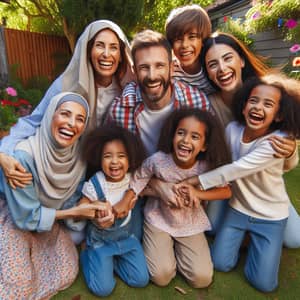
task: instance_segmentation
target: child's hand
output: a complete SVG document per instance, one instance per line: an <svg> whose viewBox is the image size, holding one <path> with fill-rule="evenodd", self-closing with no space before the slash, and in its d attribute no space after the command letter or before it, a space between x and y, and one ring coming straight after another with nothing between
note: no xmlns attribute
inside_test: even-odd
<svg viewBox="0 0 300 300"><path fill-rule="evenodd" d="M123 218L128 215L129 212L132 206L133 207L135 203L134 201L134 203L130 200L132 199L122 199L122 200L115 204L112 208L113 214L114 214L116 218Z"/></svg>
<svg viewBox="0 0 300 300"><path fill-rule="evenodd" d="M176 189L176 194L179 194L184 200L184 204L185 206L198 208L200 204L200 202L197 193L198 193L197 189L191 185L183 182L179 184L174 186L175 191Z"/></svg>
<svg viewBox="0 0 300 300"><path fill-rule="evenodd" d="M137 200L137 197L134 191L130 188L125 193L123 197L119 202L114 205L112 209L114 214L116 218L122 218L128 215L129 211L134 207Z"/></svg>
<svg viewBox="0 0 300 300"><path fill-rule="evenodd" d="M171 207L173 207L180 208L184 206L184 202L180 194L174 192L174 183L165 182L157 179L152 178L150 182L151 186L151 188L155 190L156 191L156 195L155 196L159 197L161 201L162 201L167 205Z"/></svg>
<svg viewBox="0 0 300 300"><path fill-rule="evenodd" d="M95 215L95 218L99 218L101 219L108 216L112 211L112 207L110 203L111 202L105 201L106 202L100 201L96 201L95 204L98 205L98 208Z"/></svg>
<svg viewBox="0 0 300 300"><path fill-rule="evenodd" d="M110 203L106 201L106 202L101 201L97 201L98 207L99 208L96 212L95 218L93 221L98 227L103 228L108 228L112 226L114 224L115 218L112 212L112 207Z"/></svg>
<svg viewBox="0 0 300 300"><path fill-rule="evenodd" d="M279 136L273 135L268 138L275 152L274 157L279 158L289 158L294 152L296 148L297 144L295 139L281 137Z"/></svg>
<svg viewBox="0 0 300 300"><path fill-rule="evenodd" d="M96 203L83 203L70 209L72 210L72 217L80 219L94 219L96 215L96 213L99 209L99 205ZM105 207L101 205L101 209L105 209Z"/></svg>
<svg viewBox="0 0 300 300"><path fill-rule="evenodd" d="M93 220L93 221L98 227L103 228L107 228L111 227L114 223L115 221L115 217L111 210L109 211L107 216L103 217L104 218L98 217Z"/></svg>

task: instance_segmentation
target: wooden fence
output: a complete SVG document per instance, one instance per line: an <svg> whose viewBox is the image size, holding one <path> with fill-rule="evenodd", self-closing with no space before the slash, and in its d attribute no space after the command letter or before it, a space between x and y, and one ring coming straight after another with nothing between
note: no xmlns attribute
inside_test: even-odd
<svg viewBox="0 0 300 300"><path fill-rule="evenodd" d="M18 65L17 72L17 76L26 84L31 77L42 76L47 77L51 82L56 75L54 71L57 67L57 56L64 57L70 57L70 52L67 40L63 37L17 30L5 28L4 31L5 40L8 65L11 66L16 64Z"/></svg>

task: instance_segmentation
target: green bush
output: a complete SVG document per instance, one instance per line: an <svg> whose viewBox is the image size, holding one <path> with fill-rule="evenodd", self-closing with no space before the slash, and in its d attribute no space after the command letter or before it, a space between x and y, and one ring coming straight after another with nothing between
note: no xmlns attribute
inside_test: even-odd
<svg viewBox="0 0 300 300"><path fill-rule="evenodd" d="M50 84L50 82L48 78L44 76L35 76L29 79L25 87L24 85L17 75L17 70L19 67L18 63L10 66L9 75L9 81L8 85L13 87L17 90L19 99L20 98L29 101L32 106L33 110L41 100L44 94L48 88Z"/></svg>
<svg viewBox="0 0 300 300"><path fill-rule="evenodd" d="M250 48L254 47L253 46L254 41L253 39L249 37L249 34L244 27L245 26L241 23L241 19L236 19L234 20L230 18L228 18L228 20L220 26L220 30L224 32L231 33L246 45Z"/></svg>
<svg viewBox="0 0 300 300"><path fill-rule="evenodd" d="M289 28L285 25L288 20L292 19L299 22L300 16L300 0L280 0L268 1L258 0L254 6L250 9L248 11L246 15L245 26L246 31L250 33L254 33L271 30L272 31L277 30L283 33L284 40L295 42L299 41L300 31L300 27L299 25L293 28ZM281 17L281 23L278 21Z"/></svg>

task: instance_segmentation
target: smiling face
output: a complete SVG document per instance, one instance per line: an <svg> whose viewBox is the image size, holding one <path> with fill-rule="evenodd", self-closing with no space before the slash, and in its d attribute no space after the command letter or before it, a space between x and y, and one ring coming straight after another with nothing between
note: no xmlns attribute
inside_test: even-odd
<svg viewBox="0 0 300 300"><path fill-rule="evenodd" d="M170 63L168 54L165 48L161 46L153 46L146 48L138 49L135 54L135 69L138 83L141 89L143 97L144 102L150 109L157 110L162 108L169 104L171 97L170 72L171 65Z"/></svg>
<svg viewBox="0 0 300 300"><path fill-rule="evenodd" d="M111 84L113 75L115 74L119 65L121 58L121 54L119 41L115 33L109 29L104 29L97 34L94 41L91 51L91 62L93 66L95 77L96 84L105 87Z"/></svg>
<svg viewBox="0 0 300 300"><path fill-rule="evenodd" d="M190 116L183 119L179 122L173 139L173 158L176 164L177 165L182 168L191 168L195 163L197 159L198 154L205 151L206 149L205 141L206 125L194 117Z"/></svg>
<svg viewBox="0 0 300 300"><path fill-rule="evenodd" d="M280 121L278 114L280 107L281 91L277 88L272 86L264 85L257 85L251 92L245 106L243 110L243 114L245 118L246 126L243 139L248 142L265 135L269 133L271 124L275 121Z"/></svg>
<svg viewBox="0 0 300 300"><path fill-rule="evenodd" d="M107 142L103 148L102 158L101 162L102 170L105 175L107 181L113 182L117 182L122 180L125 176L128 171L129 167L129 160L127 152L125 147L123 143L119 140L114 140L110 142Z"/></svg>
<svg viewBox="0 0 300 300"><path fill-rule="evenodd" d="M200 35L197 30L197 28L193 28L183 35L175 39L173 43L173 50L175 55L180 62L182 68L186 72L190 74L194 74L198 73L201 69L201 64L199 58L200 53L202 48L202 40Z"/></svg>
<svg viewBox="0 0 300 300"><path fill-rule="evenodd" d="M206 69L209 77L222 91L229 92L235 92L242 84L242 69L245 65L244 61L240 56L234 49L229 46L225 44L214 44L207 52L205 59Z"/></svg>
<svg viewBox="0 0 300 300"><path fill-rule="evenodd" d="M86 117L86 112L83 106L76 102L68 101L62 103L56 110L53 116L51 126L51 132L54 139L62 148L67 147L73 145L74 143L80 136L82 134L85 127Z"/></svg>

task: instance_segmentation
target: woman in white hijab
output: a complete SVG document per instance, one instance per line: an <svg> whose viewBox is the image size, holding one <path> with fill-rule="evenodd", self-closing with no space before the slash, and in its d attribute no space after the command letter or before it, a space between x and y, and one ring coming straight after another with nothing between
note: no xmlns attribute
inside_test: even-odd
<svg viewBox="0 0 300 300"><path fill-rule="evenodd" d="M106 111L115 97L120 95L123 86L134 78L132 71L131 55L128 40L119 26L112 22L107 20L99 20L88 25L78 40L71 60L65 71L54 81L37 107L30 116L20 118L18 122L11 130L9 135L1 140L0 149L0 165L3 169L6 177L12 187L22 187L31 180L31 175L25 172L23 166L10 157L18 141L33 135L39 125L52 97L57 94L64 91L69 91L78 93L85 97L88 101L90 112L90 117L88 127L92 128L102 123L105 117Z"/></svg>
<svg viewBox="0 0 300 300"><path fill-rule="evenodd" d="M85 166L80 157L80 138L88 122L88 105L86 101L81 95L73 93L61 93L52 98L40 125L36 130L36 134L18 143L15 150L14 156L33 176L32 183L23 188L11 189L1 171L0 176L0 299L40 299L49 298L60 290L72 284L78 274L78 257L76 248L66 228L59 220L67 220L73 230L81 230L84 225L82 221L77 222L69 218L77 217L83 219L93 219L98 205L82 205L70 207L70 203L75 204L80 196L79 192L85 172ZM71 208L64 209L66 205Z"/></svg>

